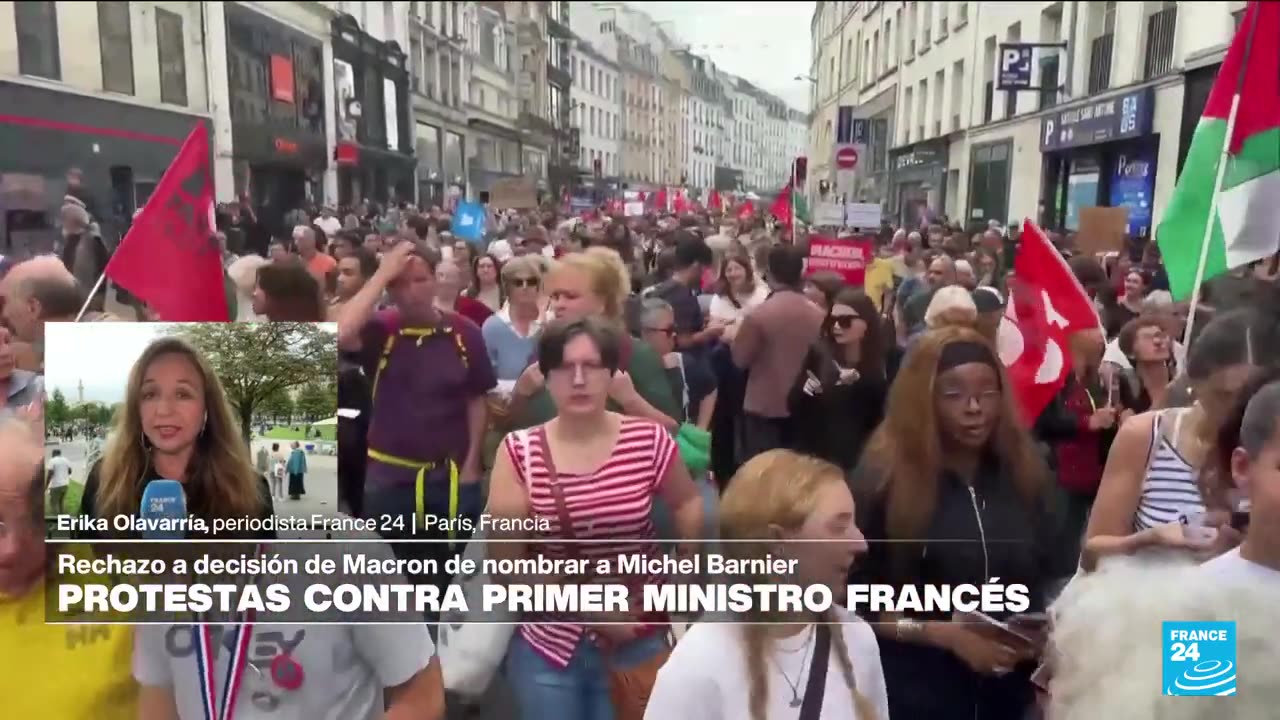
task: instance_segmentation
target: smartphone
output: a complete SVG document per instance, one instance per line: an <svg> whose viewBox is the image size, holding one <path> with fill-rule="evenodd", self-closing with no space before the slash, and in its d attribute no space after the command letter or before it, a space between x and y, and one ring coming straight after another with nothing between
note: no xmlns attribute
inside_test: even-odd
<svg viewBox="0 0 1280 720"><path fill-rule="evenodd" d="M1032 630L1038 631L1048 626L1049 622L1049 617L1047 613L1040 612L1036 613L1025 613L1013 616L1009 620L1009 624L1015 626Z"/></svg>

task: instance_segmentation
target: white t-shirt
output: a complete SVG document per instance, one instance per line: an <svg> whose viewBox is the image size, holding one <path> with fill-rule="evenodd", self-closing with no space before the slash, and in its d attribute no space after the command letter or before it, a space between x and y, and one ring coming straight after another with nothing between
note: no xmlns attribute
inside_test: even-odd
<svg viewBox="0 0 1280 720"><path fill-rule="evenodd" d="M1203 564L1200 569L1211 575L1215 581L1271 589L1280 593L1280 571L1244 559L1241 555L1240 549L1237 548Z"/></svg>
<svg viewBox="0 0 1280 720"><path fill-rule="evenodd" d="M751 717L749 703L750 686L740 624L703 622L695 624L683 635L659 673L645 712L645 720L740 720ZM846 686L834 643L831 649L821 713L822 720L888 720L887 692L876 639L869 624L840 610L848 621L841 626L849 653L858 689L870 702L878 717L868 718L857 716L850 689ZM797 634L785 639L769 653L766 675L769 684L766 717L770 720L794 720L800 711L791 705L794 683L803 697L813 656L812 641L804 651L804 635Z"/></svg>
<svg viewBox="0 0 1280 720"><path fill-rule="evenodd" d="M710 318L714 321L732 322L737 320L750 310L762 303L768 297L769 289L763 282L756 281L754 292L746 299L739 298L740 307L735 307L733 303L727 298L717 294L712 298L709 311Z"/></svg>
<svg viewBox="0 0 1280 720"><path fill-rule="evenodd" d="M343 227L342 222L336 217L321 217L314 220L314 225L322 230L327 237L331 238L337 234Z"/></svg>
<svg viewBox="0 0 1280 720"><path fill-rule="evenodd" d="M49 488L53 488L68 487L72 471L72 465L64 456L57 456L49 460L47 464L47 468L50 473L50 479Z"/></svg>

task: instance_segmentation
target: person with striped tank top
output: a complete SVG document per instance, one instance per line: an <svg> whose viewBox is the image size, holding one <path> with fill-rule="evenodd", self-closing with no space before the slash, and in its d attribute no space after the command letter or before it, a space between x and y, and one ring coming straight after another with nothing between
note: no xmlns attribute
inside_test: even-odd
<svg viewBox="0 0 1280 720"><path fill-rule="evenodd" d="M657 422L606 410L612 384L630 380L618 371L620 337L609 325L588 319L553 324L544 329L539 340L537 363L558 413L548 422L506 435L494 465L487 508L494 528L504 527L503 520L521 520L532 532L494 532L487 553L497 562L530 557L589 560L587 577L550 579L544 576L496 576L495 580L514 584L619 583L628 585L634 598L641 586L664 582L660 576L596 575L596 561L630 553L657 557L661 546L651 518L654 501L661 497L672 508L682 540L696 539L702 523L702 507L696 488L669 433ZM669 650L669 618L611 615L555 614L524 618L507 654L506 675L518 702L520 720L622 720L634 716L636 696L618 696L610 678L620 672L648 685L639 695L644 698Z"/></svg>
<svg viewBox="0 0 1280 720"><path fill-rule="evenodd" d="M1187 371L1195 401L1190 407L1159 409L1133 416L1120 427L1110 452L1090 519L1080 565L1086 571L1092 571L1103 558L1161 548L1206 559L1220 554L1239 543L1239 533L1230 528L1228 508L1207 508L1199 476L1215 436L1240 391L1258 365L1261 348L1254 348L1254 337L1260 337L1265 319L1250 309L1225 314L1209 323L1188 350ZM1184 525L1206 525L1206 532L1188 531Z"/></svg>

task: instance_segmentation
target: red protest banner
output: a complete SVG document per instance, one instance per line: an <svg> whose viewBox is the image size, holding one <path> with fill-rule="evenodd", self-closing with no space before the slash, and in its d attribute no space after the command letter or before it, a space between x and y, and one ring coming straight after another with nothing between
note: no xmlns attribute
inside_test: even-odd
<svg viewBox="0 0 1280 720"><path fill-rule="evenodd" d="M809 235L809 252L806 274L811 275L823 271L832 271L840 274L850 286L864 286L867 265L871 262L875 243L870 236L857 236L838 239L819 235Z"/></svg>

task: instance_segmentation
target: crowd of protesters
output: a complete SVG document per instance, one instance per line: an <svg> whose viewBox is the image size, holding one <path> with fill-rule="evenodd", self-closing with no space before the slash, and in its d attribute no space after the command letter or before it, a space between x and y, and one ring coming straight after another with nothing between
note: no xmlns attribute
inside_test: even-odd
<svg viewBox="0 0 1280 720"><path fill-rule="evenodd" d="M1266 717L1280 681L1262 660L1280 648L1262 628L1280 590L1280 378L1280 292L1274 260L1239 269L1205 286L1196 318L1172 298L1152 244L1107 257L1077 253L1072 233L1050 235L1098 309L1098 328L1070 336L1071 377L1039 418L1023 417L998 345L1019 237L994 223L975 234L942 222L919 229L881 227L863 285L807 269L807 231L742 208L571 216L556 206L491 212L483 239L455 238L447 210L375 205L293 212L280 228L267 228L240 202L219 209L231 317L241 321L334 321L339 343L339 498L344 511L366 516L542 518L537 531L490 533L489 557L592 557L601 551L651 553L724 538L724 553L752 558L768 552L798 560L800 581L841 589L847 583L1023 583L1031 590L1032 612L1053 611L1034 642L1012 645L943 614L858 616L840 609L816 617L760 612L733 618L696 618L673 639L674 617L616 616L519 617L484 691L448 694L449 717L640 719L1026 720L1039 717L1209 718L1159 697L1158 622L1145 635L1127 625L1155 617L1237 620L1242 641L1238 718ZM331 672L275 705L244 700L246 717L268 717L282 702L314 717L374 716L440 718L446 689L432 636L414 631L329 638L321 649L360 655L359 678ZM116 628L96 654L46 651L49 667L92 669L92 690L58 699L66 714L48 713L37 698L19 702L20 716L186 718L199 712L159 639L143 638L129 671L127 635ZM27 412L0 439L0 621L17 628L42 577L40 457ZM0 367L12 389L42 367L43 322L73 319L82 304L90 260L74 250L6 268ZM429 544L393 543L396 555L445 559L471 539L463 524L446 524ZM269 489L261 506L209 508L212 513L270 514ZM461 580L439 572L412 580L442 587ZM351 687L360 688L360 702L325 704ZM588 581L660 583L665 579L600 576ZM1188 345L1178 342L1187 321L1199 330ZM493 582L548 582L514 575Z"/></svg>

